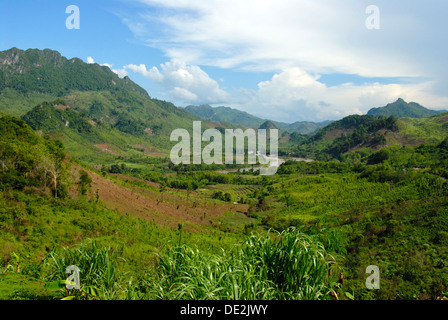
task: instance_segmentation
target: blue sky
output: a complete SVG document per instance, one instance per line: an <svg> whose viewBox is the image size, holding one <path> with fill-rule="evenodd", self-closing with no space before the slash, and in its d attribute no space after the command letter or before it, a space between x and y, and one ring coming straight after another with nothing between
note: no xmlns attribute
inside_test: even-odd
<svg viewBox="0 0 448 320"><path fill-rule="evenodd" d="M448 2L443 0L416 1L412 0L275 0L96 0L92 1L34 0L0 0L0 51L15 47L22 49L35 48L56 50L68 58L77 57L89 63L105 64L121 76L127 75L144 88L153 97L170 101L179 106L206 104L233 107L265 118L292 123L301 120L321 121L338 119L349 114L366 113L370 108L383 106L401 97L407 101L414 101L433 109L448 109L448 65L447 61L448 45L446 39ZM66 29L66 8L70 5L77 5L80 11L80 29ZM365 21L373 14L365 9L372 4L378 8L379 29L368 29Z"/></svg>

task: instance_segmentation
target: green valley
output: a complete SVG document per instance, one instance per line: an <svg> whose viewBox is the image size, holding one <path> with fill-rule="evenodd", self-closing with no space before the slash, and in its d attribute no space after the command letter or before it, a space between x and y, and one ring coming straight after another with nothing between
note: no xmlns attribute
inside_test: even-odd
<svg viewBox="0 0 448 320"><path fill-rule="evenodd" d="M204 113L194 115L169 102L154 99L128 77L120 78L107 67L66 58L51 50L21 50L14 48L0 53L0 300L367 300L448 300L448 114L440 113L416 117L387 114L352 115L336 121L300 129L283 128L281 123L238 114L236 123L232 112L218 119ZM192 122L202 118L204 128L216 128L221 131L238 126L280 130L279 154L283 162L274 176L260 175L256 165L174 164L169 159L170 150L176 142L169 141L171 132L179 127L191 132ZM373 265L380 269L380 290L366 288L367 268ZM67 266L77 266L80 271L80 289L67 289Z"/></svg>

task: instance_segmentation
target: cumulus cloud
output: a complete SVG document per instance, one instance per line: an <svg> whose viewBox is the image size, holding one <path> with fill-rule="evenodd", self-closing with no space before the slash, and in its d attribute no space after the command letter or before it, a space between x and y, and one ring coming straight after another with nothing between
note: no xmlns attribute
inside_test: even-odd
<svg viewBox="0 0 448 320"><path fill-rule="evenodd" d="M114 69L112 64L106 63L104 63L99 65L104 66L105 66L109 68L112 72L116 73L120 78L123 78L128 75L127 70L126 72L125 68L119 69ZM95 62L94 57L93 59L90 55L88 58L87 56L87 63L90 64L94 64Z"/></svg>
<svg viewBox="0 0 448 320"><path fill-rule="evenodd" d="M139 0L150 9L149 13L141 12L139 18L123 21L134 31L137 24L139 32L135 31L136 36L143 38L146 44L163 50L170 58L181 59L191 64L202 65L212 65L225 68L236 67L247 69L280 71L288 67L296 66L310 72L332 72L356 74L368 77L395 76L419 76L428 75L429 61L420 61L419 54L429 57L434 54L425 49L434 42L427 38L428 28L436 21L446 21L441 10L447 9L448 5L434 4L417 7L413 4L403 4L398 7L389 1L379 0L375 3L381 10L381 30L371 31L365 27L367 2L355 0L284 0L280 1L268 0L226 0L193 0L189 1L171 0ZM435 33L442 37L443 32L434 27ZM432 18L427 17L428 12L432 12ZM445 49L447 45L437 44Z"/></svg>
<svg viewBox="0 0 448 320"><path fill-rule="evenodd" d="M95 63L94 59L90 56L88 57L87 58L87 63L90 64L94 64Z"/></svg>
<svg viewBox="0 0 448 320"><path fill-rule="evenodd" d="M300 121L315 121L334 120L353 114L363 114L373 107L379 107L394 101L400 97L408 101L434 101L441 105L448 105L448 99L443 97L439 98L434 96L430 91L433 84L429 82L410 84L392 84L370 83L359 85L348 83L335 86L327 86L319 81L319 76L313 76L299 68L294 67L285 70L273 76L271 80L259 82L257 90L240 90L240 100L232 106L262 117L287 122Z"/></svg>
<svg viewBox="0 0 448 320"><path fill-rule="evenodd" d="M147 69L145 64L136 65L132 64L130 64L123 67L125 69L129 69L135 73L139 73L146 77L151 77L150 74L150 73Z"/></svg>
<svg viewBox="0 0 448 320"><path fill-rule="evenodd" d="M171 95L192 103L203 101L222 103L265 117L283 121L336 119L352 113L363 113L374 107L382 106L400 97L408 101L416 101L430 108L440 109L448 107L446 89L448 85L446 56L448 52L448 43L444 41L447 24L445 13L448 8L448 2L432 1L423 5L414 0L398 4L385 0L375 1L381 12L381 30L369 30L365 27L367 2L356 0L247 0L243 1L237 0L135 0L144 5L136 16L122 20L143 44L159 49L171 60L157 68L148 69L143 65L126 69L140 73L167 88ZM232 96L220 89L218 84L199 68L193 66L211 66L233 71L258 72L270 72L273 76L259 83L256 89L239 88L237 96ZM334 86L326 86L319 76L327 74L354 75L366 78L366 84L345 83ZM410 78L412 82L377 80L376 84L367 78Z"/></svg>
<svg viewBox="0 0 448 320"><path fill-rule="evenodd" d="M182 101L186 103L206 103L210 104L228 102L231 96L219 87L219 84L198 66L193 65L189 65L179 60L172 60L160 65L160 68L154 67L148 70L145 64L138 65L130 64L125 66L124 69L139 73L168 89L171 95L174 99Z"/></svg>

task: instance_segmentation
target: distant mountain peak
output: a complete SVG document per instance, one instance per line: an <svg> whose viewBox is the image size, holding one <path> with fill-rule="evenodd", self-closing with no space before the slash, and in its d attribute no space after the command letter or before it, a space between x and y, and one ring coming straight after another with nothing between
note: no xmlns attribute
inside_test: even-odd
<svg viewBox="0 0 448 320"><path fill-rule="evenodd" d="M277 127L272 121L268 120L264 122L259 128L260 129L278 129Z"/></svg>
<svg viewBox="0 0 448 320"><path fill-rule="evenodd" d="M383 116L389 117L390 116L394 116L399 118L403 117L416 118L423 118L439 114L445 111L430 110L415 102L408 103L402 98L398 98L395 102L387 104L386 106L378 108L373 108L367 112L368 115Z"/></svg>

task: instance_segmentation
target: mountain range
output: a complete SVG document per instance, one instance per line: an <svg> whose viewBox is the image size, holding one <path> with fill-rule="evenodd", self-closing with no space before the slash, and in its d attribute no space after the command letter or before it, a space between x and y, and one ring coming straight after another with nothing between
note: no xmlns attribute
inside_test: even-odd
<svg viewBox="0 0 448 320"><path fill-rule="evenodd" d="M170 144L169 138L172 131L177 128L190 128L193 120L199 120L194 115L168 102L151 98L146 91L135 83L128 77L121 79L107 67L96 64L88 64L77 58L67 59L58 52L48 49L42 50L34 49L22 50L14 48L0 53L0 113L20 117L25 120L33 129L52 133L62 140L71 152L87 161L92 158L102 158L104 152L114 155L130 156L141 150L154 153L161 151L166 154Z"/></svg>
<svg viewBox="0 0 448 320"><path fill-rule="evenodd" d="M223 106L219 107L212 107L208 105L193 106L191 105L184 108L189 112L198 117L211 121L226 122L239 126L255 128L259 128L265 121L270 121L279 129L286 132L291 133L295 132L301 134L310 134L332 122L330 121L326 121L317 123L309 121L300 121L289 124L282 122L274 121L257 117L246 112L232 108Z"/></svg>
<svg viewBox="0 0 448 320"><path fill-rule="evenodd" d="M207 120L214 121L227 122L236 125L255 128L259 127L269 119L260 118L243 111L228 107L221 106L219 107L212 107L208 105L195 106L191 105L184 108L189 112L196 116ZM424 107L417 103L413 102L408 103L400 97L398 100L383 107L375 108L370 109L367 113L369 115L390 117L392 115L398 118L406 117L413 118L424 118L446 112L445 110L431 110ZM279 129L289 133L310 134L315 133L320 129L331 123L332 121L315 122L307 121L299 121L291 124L269 120Z"/></svg>
<svg viewBox="0 0 448 320"><path fill-rule="evenodd" d="M173 143L169 141L170 133L177 128L191 129L193 120L203 120L203 128L234 128L238 126L256 128L277 128L281 130L280 143L283 154L293 154L302 156L315 157L320 153L332 157L337 157L350 151L392 144L414 145L420 142L437 142L447 135L446 115L440 111L430 110L414 102L408 103L401 99L380 108L373 108L365 115L356 115L332 122L297 122L290 124L260 118L245 112L227 107L213 107L205 105L180 108L171 103L151 98L147 92L128 77L121 78L105 66L85 63L77 58L67 59L58 52L48 49L42 50L34 49L22 50L14 48L0 52L0 113L23 118L34 130L50 134L61 140L73 156L88 163L112 162L117 157L132 158L150 155L167 156Z"/></svg>

